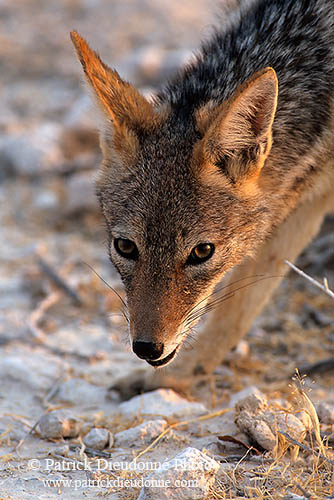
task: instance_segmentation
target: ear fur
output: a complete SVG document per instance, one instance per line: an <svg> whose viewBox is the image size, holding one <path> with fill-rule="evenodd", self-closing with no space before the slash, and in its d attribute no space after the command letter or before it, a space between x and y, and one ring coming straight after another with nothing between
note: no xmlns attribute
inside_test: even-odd
<svg viewBox="0 0 334 500"><path fill-rule="evenodd" d="M232 182L251 176L258 175L270 151L272 141L271 136L271 131L277 105L278 85L276 74L272 68L266 68L256 74L244 84L239 87L230 100L218 109L210 111L211 104L207 110L197 114L200 121L200 127L206 129L203 140L203 150L204 156L209 163L218 166ZM210 124L210 113L213 119Z"/></svg>
<svg viewBox="0 0 334 500"><path fill-rule="evenodd" d="M129 130L136 132L138 130L145 131L149 131L152 127L156 119L155 113L152 105L130 84L122 80L117 72L108 67L100 58L98 54L90 48L88 44L76 31L71 31L71 38L82 66L88 82L94 93L100 106L108 118L112 119L114 127L119 130L125 126Z"/></svg>

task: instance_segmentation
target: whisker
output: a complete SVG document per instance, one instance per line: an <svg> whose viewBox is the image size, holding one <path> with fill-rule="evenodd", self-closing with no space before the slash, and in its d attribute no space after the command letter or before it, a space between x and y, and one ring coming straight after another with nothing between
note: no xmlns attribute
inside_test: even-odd
<svg viewBox="0 0 334 500"><path fill-rule="evenodd" d="M200 301L191 307L185 314L185 320L182 320L182 321L179 326L181 325L183 321L189 326L193 321L193 320L188 321L189 318L191 318L191 314L193 311L195 312L196 316L198 312L202 310L201 308L195 311L194 310L198 307L200 304L207 300L211 297L221 292L229 287L247 279L252 279L256 277L262 277L265 275L252 275L250 276L244 277L227 284L228 285L221 286L216 288L213 292L206 296ZM206 303L203 307L207 307Z"/></svg>
<svg viewBox="0 0 334 500"><path fill-rule="evenodd" d="M111 317L117 316L115 317L120 317L124 318L127 322L128 324L128 319L124 313L123 309L122 311L121 309L120 313L112 313L108 314L108 317L113 318Z"/></svg>
<svg viewBox="0 0 334 500"><path fill-rule="evenodd" d="M282 278L282 275L271 275L269 276L259 275L259 279L255 280L250 283L247 283L233 290L228 291L226 294L221 297L218 297L211 301L206 304L201 308L188 315L186 318L186 324L190 324L205 314L209 312L215 307L224 301L234 296L236 292L267 279L277 278L278 277ZM224 290L229 286L234 285L242 280L256 277L256 275L251 277L242 278L228 285L214 291L211 295L212 296L216 295ZM199 306L197 303L195 307ZM199 304L202 302L200 300Z"/></svg>
<svg viewBox="0 0 334 500"><path fill-rule="evenodd" d="M94 273L108 288L114 292L121 302L123 306L123 308L121 308L121 312L122 312L128 324L129 324L129 319L127 315L127 306L125 302L118 292L95 270L89 263L85 262L84 263L86 265L90 268L90 270L94 272Z"/></svg>
<svg viewBox="0 0 334 500"><path fill-rule="evenodd" d="M191 324L195 321L196 321L204 315L211 311L212 310L218 305L226 300L230 299L231 298L235 295L233 291L231 291L222 296L207 304L203 307L199 309L196 313L196 314L191 315L193 316L186 321L190 324Z"/></svg>
<svg viewBox="0 0 334 500"><path fill-rule="evenodd" d="M227 288L247 279L253 279L258 277L261 278L265 276L263 275L252 275L246 277L240 278L226 285L218 287L211 293L203 298L202 300L190 308L191 309L186 312L186 314L190 314L198 305L205 301L210 297L226 289Z"/></svg>

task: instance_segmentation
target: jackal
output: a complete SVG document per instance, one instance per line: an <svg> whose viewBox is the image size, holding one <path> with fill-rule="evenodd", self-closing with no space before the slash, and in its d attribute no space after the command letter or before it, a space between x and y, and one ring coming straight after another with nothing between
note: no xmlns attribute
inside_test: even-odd
<svg viewBox="0 0 334 500"><path fill-rule="evenodd" d="M97 192L106 222L109 241L110 257L120 274L126 290L133 351L155 368L165 366L179 355L170 368L153 374L154 385L169 385L171 373L176 381L191 381L193 373L210 373L246 332L287 270L284 259L294 260L316 233L326 213L334 210L334 113L334 0L259 0L243 6L204 44L193 62L180 72L150 102L105 64L75 31L71 36L88 82L105 117L100 139L104 158L97 183ZM199 332L195 349L185 349L185 341L196 322L209 311L209 316Z"/></svg>

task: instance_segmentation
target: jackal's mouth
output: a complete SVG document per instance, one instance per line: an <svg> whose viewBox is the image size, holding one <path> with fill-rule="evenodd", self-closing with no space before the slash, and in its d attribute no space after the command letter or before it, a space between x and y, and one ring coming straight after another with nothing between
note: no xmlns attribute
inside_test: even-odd
<svg viewBox="0 0 334 500"><path fill-rule="evenodd" d="M169 354L169 355L164 358L155 361L153 360L146 360L150 365L154 367L158 367L163 366L169 362L173 359L177 351L177 348L174 348L176 349Z"/></svg>

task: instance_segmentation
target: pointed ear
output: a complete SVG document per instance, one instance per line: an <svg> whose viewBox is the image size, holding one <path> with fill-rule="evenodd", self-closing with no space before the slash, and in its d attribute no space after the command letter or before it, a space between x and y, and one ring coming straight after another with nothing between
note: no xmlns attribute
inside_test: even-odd
<svg viewBox="0 0 334 500"><path fill-rule="evenodd" d="M149 131L152 127L155 121L156 115L152 106L133 86L121 79L117 72L108 67L100 58L98 54L90 48L86 41L75 31L71 31L71 38L84 71L86 78L96 97L98 103L107 117L113 121L114 128L121 130L125 128L133 132L140 131Z"/></svg>
<svg viewBox="0 0 334 500"><path fill-rule="evenodd" d="M219 167L228 178L233 182L255 175L259 173L270 151L272 141L271 136L271 131L277 105L278 85L276 74L272 68L267 68L257 73L237 90L229 101L223 105L220 109L212 110L213 122L208 119L210 112L202 113L202 124L208 124L203 140L203 150L204 156L209 163Z"/></svg>

